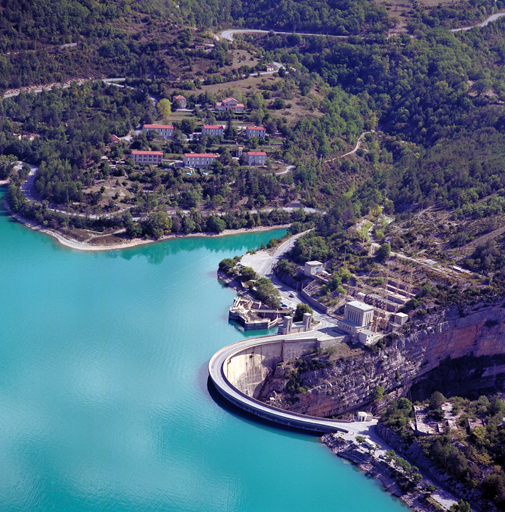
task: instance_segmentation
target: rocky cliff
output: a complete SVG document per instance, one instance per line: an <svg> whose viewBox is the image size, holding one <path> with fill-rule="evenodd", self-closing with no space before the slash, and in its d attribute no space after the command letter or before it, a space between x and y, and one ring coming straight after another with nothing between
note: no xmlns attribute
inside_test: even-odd
<svg viewBox="0 0 505 512"><path fill-rule="evenodd" d="M497 512L498 510L493 503L483 498L482 493L480 488L475 488L463 484L447 472L443 471L425 456L422 448L418 442L415 442L409 446L394 432L380 423L376 427L376 433L400 454L404 456L414 465L425 471L432 477L456 494L459 497L467 501L471 502L473 507L490 512Z"/></svg>
<svg viewBox="0 0 505 512"><path fill-rule="evenodd" d="M358 356L337 360L329 367L292 372L284 363L277 366L266 379L259 398L266 401L275 402L277 406L297 412L319 416L332 416L366 407L379 409L388 397L409 396L415 400L426 397L437 389L447 396L456 395L477 395L505 390L505 306L501 301L491 304L481 304L463 307L453 307L414 318L397 337L390 337L385 346L365 350ZM373 401L378 385L385 389L386 395L382 402ZM294 374L296 378L296 393L288 385Z"/></svg>

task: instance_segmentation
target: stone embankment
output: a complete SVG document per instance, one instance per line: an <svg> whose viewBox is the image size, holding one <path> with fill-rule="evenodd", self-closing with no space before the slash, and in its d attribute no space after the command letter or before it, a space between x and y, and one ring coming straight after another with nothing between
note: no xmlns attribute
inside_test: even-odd
<svg viewBox="0 0 505 512"><path fill-rule="evenodd" d="M399 484L399 476L397 471L389 464L384 459L382 454L378 455L371 451L364 450L361 446L354 441L345 439L338 434L324 434L321 439L324 444L331 449L333 453L355 465L369 477L379 480L385 490L402 501L409 507L416 512L435 512L440 511L439 506L429 499L429 493L424 490L427 484L432 482L423 481L422 484L409 490L402 490Z"/></svg>

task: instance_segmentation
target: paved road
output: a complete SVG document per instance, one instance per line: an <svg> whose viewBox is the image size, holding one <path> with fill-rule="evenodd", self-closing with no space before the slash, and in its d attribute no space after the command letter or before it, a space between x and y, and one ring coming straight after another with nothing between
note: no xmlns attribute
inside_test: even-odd
<svg viewBox="0 0 505 512"><path fill-rule="evenodd" d="M248 29L230 29L220 32L219 36L229 41L233 41L233 35L239 33L254 33L267 34L271 32L282 35L288 35L293 33L293 31L280 31L270 30ZM341 39L348 39L348 36L328 35L324 34L295 32L299 35L304 36L321 36L334 38Z"/></svg>
<svg viewBox="0 0 505 512"><path fill-rule="evenodd" d="M300 296L299 292L279 280L274 273L273 269L278 262L292 249L299 238L312 230L308 230L291 237L277 248L263 267L258 273L262 276L270 278L273 284L279 291L281 295L282 301L290 307L296 308L297 304L306 302ZM337 319L326 314L315 311L313 316L316 321L320 323L320 328L329 328L336 327L338 322Z"/></svg>
<svg viewBox="0 0 505 512"><path fill-rule="evenodd" d="M260 276L270 276L273 268L284 255L293 248L297 240L302 236L312 230L308 230L297 234L291 237L279 246L275 250L271 256L270 260L266 263L262 270L259 272Z"/></svg>
<svg viewBox="0 0 505 512"><path fill-rule="evenodd" d="M451 29L451 32L459 32L471 30L472 28L479 27L484 27L488 25L490 23L500 18L501 17L505 16L505 13L497 13L490 16L483 22L479 24L474 25L455 29Z"/></svg>

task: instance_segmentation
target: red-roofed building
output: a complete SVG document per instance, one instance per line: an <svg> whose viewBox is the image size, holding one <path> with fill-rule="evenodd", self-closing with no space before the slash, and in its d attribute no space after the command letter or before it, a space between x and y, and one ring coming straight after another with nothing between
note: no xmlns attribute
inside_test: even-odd
<svg viewBox="0 0 505 512"><path fill-rule="evenodd" d="M247 152L246 155L246 161L247 165L252 166L258 166L265 165L266 163L266 153L264 152Z"/></svg>
<svg viewBox="0 0 505 512"><path fill-rule="evenodd" d="M184 96L180 95L177 95L173 97L173 102L178 101L180 105L180 107L185 109L187 105L187 100Z"/></svg>
<svg viewBox="0 0 505 512"><path fill-rule="evenodd" d="M188 153L184 155L183 163L184 161L184 167L202 168L206 168L210 166L215 159L217 158L217 154L206 154Z"/></svg>
<svg viewBox="0 0 505 512"><path fill-rule="evenodd" d="M157 137L165 139L173 139L173 135L174 127L173 125L164 125L148 124L143 125L143 129L146 134L150 132L155 132Z"/></svg>
<svg viewBox="0 0 505 512"><path fill-rule="evenodd" d="M222 125L204 125L202 128L202 136L210 136L208 135L219 137L219 136L223 136L224 132L224 129Z"/></svg>
<svg viewBox="0 0 505 512"><path fill-rule="evenodd" d="M141 163L145 164L156 165L162 162L163 156L163 152L159 151L146 151L132 150L132 157L135 163Z"/></svg>
<svg viewBox="0 0 505 512"><path fill-rule="evenodd" d="M252 137L256 137L259 139L265 139L266 135L266 130L264 127L254 126L249 126L246 128L245 135L246 139L251 139Z"/></svg>
<svg viewBox="0 0 505 512"><path fill-rule="evenodd" d="M111 138L112 142L115 144L119 143L120 141L121 143L121 139L115 135L113 134L112 133Z"/></svg>
<svg viewBox="0 0 505 512"><path fill-rule="evenodd" d="M240 103L234 98L227 98L222 101L215 104L215 110L220 111L232 111L238 113L244 112L244 104Z"/></svg>

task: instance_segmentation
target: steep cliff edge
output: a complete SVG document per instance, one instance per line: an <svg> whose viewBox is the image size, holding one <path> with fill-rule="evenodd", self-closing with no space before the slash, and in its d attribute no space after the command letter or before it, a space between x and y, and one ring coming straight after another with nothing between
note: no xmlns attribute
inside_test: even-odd
<svg viewBox="0 0 505 512"><path fill-rule="evenodd" d="M293 411L318 416L333 416L368 406L373 409L380 409L386 398L409 395L414 399L424 398L436 389L447 395L475 395L505 390L505 321L503 300L492 304L480 304L462 307L453 307L414 318L397 337L391 336L383 345L372 350L367 349L350 357L331 360L328 354L315 354L304 358L305 363L280 363L265 381L258 399L275 403L279 407ZM383 388L386 394L384 399L380 401L379 387ZM317 365L307 363L316 359L325 363Z"/></svg>

